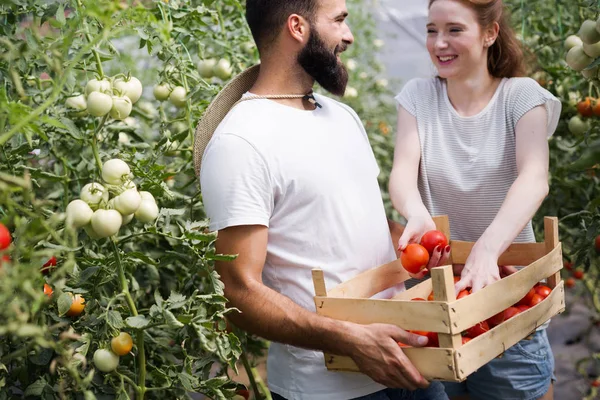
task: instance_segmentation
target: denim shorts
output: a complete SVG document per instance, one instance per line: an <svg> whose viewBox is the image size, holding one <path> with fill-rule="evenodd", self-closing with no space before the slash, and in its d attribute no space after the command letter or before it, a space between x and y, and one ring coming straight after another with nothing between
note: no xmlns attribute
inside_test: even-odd
<svg viewBox="0 0 600 400"><path fill-rule="evenodd" d="M504 352L500 358L495 358L472 374L462 383L444 382L447 394L451 397L469 394L471 400L534 400L543 396L549 389L552 381L557 380L553 374L554 368L554 359L545 329L535 332L531 339L522 340Z"/></svg>
<svg viewBox="0 0 600 400"><path fill-rule="evenodd" d="M427 389L419 389L413 392L403 389L386 389L364 396L353 399L354 400L448 400L448 396L445 392L443 384L438 381L433 381ZM286 400L285 398L275 393L271 393L273 400Z"/></svg>

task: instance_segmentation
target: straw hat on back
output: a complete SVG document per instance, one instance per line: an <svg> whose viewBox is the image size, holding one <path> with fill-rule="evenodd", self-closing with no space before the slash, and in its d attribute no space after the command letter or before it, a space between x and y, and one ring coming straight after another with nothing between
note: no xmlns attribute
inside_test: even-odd
<svg viewBox="0 0 600 400"><path fill-rule="evenodd" d="M259 73L260 65L256 65L249 68L238 75L227 84L209 105L198 124L195 132L194 141L194 165L196 177L199 177L203 154L209 142L218 126L230 110L255 83Z"/></svg>

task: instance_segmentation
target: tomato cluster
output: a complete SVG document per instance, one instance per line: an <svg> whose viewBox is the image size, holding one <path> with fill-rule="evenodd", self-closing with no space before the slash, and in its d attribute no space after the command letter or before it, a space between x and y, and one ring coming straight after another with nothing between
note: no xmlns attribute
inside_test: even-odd
<svg viewBox="0 0 600 400"><path fill-rule="evenodd" d="M543 301L553 291L547 286L539 283L529 290L529 291L522 299L512 306L491 317L486 320L482 321L462 332L462 343L464 344L472 339L485 333L520 313L528 310ZM439 341L437 332L417 331L414 330L409 332L428 337L429 341L426 347L439 347ZM471 289L464 289L457 296L457 300L465 297L471 294ZM428 301L434 301L433 290L428 297ZM422 298L414 298L410 301L426 301ZM455 284L461 278L455 275L454 280ZM407 347L407 345L402 343L397 343L402 347Z"/></svg>
<svg viewBox="0 0 600 400"><path fill-rule="evenodd" d="M433 252L437 246L444 248L448 245L448 241L445 235L440 230L431 230L424 234L419 244L415 243L410 244L401 252L400 259L403 267L410 273L417 274L426 267Z"/></svg>

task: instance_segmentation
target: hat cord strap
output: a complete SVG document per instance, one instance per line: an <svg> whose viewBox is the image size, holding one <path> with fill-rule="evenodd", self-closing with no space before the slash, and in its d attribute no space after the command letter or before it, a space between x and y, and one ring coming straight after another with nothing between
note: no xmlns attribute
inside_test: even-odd
<svg viewBox="0 0 600 400"><path fill-rule="evenodd" d="M247 100L264 99L293 99L300 98L308 101L312 104L319 108L323 107L316 101L316 100L312 92L304 95L299 94L295 95L252 95L243 97L234 104L232 108L242 102Z"/></svg>

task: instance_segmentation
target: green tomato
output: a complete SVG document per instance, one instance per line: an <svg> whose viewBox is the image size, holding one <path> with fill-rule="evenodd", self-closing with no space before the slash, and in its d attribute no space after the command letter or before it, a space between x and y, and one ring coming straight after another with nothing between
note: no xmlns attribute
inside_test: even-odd
<svg viewBox="0 0 600 400"><path fill-rule="evenodd" d="M89 96L93 92L99 92L104 93L112 91L112 86L109 80L105 79L99 80L95 79L91 79L91 80L87 82L85 89L86 96Z"/></svg>
<svg viewBox="0 0 600 400"><path fill-rule="evenodd" d="M165 83L157 85L153 88L153 93L155 97L158 101L166 101L171 93L171 89L169 85Z"/></svg>
<svg viewBox="0 0 600 400"><path fill-rule="evenodd" d="M142 199L140 195L136 189L129 189L114 198L114 209L118 210L123 216L135 213L139 207L142 201Z"/></svg>
<svg viewBox="0 0 600 400"><path fill-rule="evenodd" d="M113 105L113 101L110 95L95 91L89 94L87 98L88 108L88 112L92 115L97 117L101 117L109 113Z"/></svg>
<svg viewBox="0 0 600 400"><path fill-rule="evenodd" d="M587 70L585 70L581 71L582 75L587 79L594 79L598 77L598 73L599 69L598 67L594 67L594 68Z"/></svg>
<svg viewBox="0 0 600 400"><path fill-rule="evenodd" d="M245 41L241 46L243 51L248 54L252 54L254 53L255 45L252 41Z"/></svg>
<svg viewBox="0 0 600 400"><path fill-rule="evenodd" d="M588 44L584 43L582 47L585 54L592 58L596 58L600 56L600 42L598 42L594 44Z"/></svg>
<svg viewBox="0 0 600 400"><path fill-rule="evenodd" d="M215 75L216 76L222 80L227 80L232 74L232 69L230 61L226 59L220 59L216 65L214 67L213 71Z"/></svg>
<svg viewBox="0 0 600 400"><path fill-rule="evenodd" d="M177 107L180 108L185 106L187 102L187 92L185 88L180 86L178 86L174 88L169 97L169 101Z"/></svg>
<svg viewBox="0 0 600 400"><path fill-rule="evenodd" d="M144 223L154 221L158 217L159 211L157 204L153 201L147 200L142 200L141 204L135 213L135 217L140 221Z"/></svg>
<svg viewBox="0 0 600 400"><path fill-rule="evenodd" d="M109 197L109 193L107 189L102 185L98 183L89 183L84 186L81 190L80 194L80 198L90 206L97 206L103 202L105 203L108 202Z"/></svg>
<svg viewBox="0 0 600 400"><path fill-rule="evenodd" d="M107 183L113 185L121 185L125 182L130 181L129 176L131 172L129 167L125 161L118 159L112 159L105 162L102 168L102 179Z"/></svg>
<svg viewBox="0 0 600 400"><path fill-rule="evenodd" d="M568 124L568 128L570 132L574 135L578 136L582 135L589 129L589 125L587 121L583 121L579 116L574 116L569 120Z"/></svg>
<svg viewBox="0 0 600 400"><path fill-rule="evenodd" d="M566 38L566 39L564 43L565 50L568 51L572 48L576 46L583 46L583 41L576 35L571 35Z"/></svg>
<svg viewBox="0 0 600 400"><path fill-rule="evenodd" d="M131 101L132 104L135 104L140 98L142 94L143 87L140 81L132 75L128 81L122 78L119 78L114 81L113 88L119 90L123 96L127 96Z"/></svg>
<svg viewBox="0 0 600 400"><path fill-rule="evenodd" d="M139 193L142 199L142 201L149 201L156 202L155 199L151 193L146 191L140 191Z"/></svg>
<svg viewBox="0 0 600 400"><path fill-rule="evenodd" d="M112 98L112 107L110 111L110 115L113 119L118 120L123 120L129 116L132 110L132 101L126 96L119 97L114 95Z"/></svg>
<svg viewBox="0 0 600 400"><path fill-rule="evenodd" d="M128 214L130 215L126 215L122 216L123 221L122 222L122 226L126 225L132 221L134 217L134 214Z"/></svg>
<svg viewBox="0 0 600 400"><path fill-rule="evenodd" d="M592 62L592 58L585 54L582 46L576 46L571 48L567 54L566 59L567 64L575 71L582 71L586 67Z"/></svg>
<svg viewBox="0 0 600 400"><path fill-rule="evenodd" d="M103 238L111 236L117 234L122 224L122 215L116 210L108 210L100 209L95 211L91 218L91 225L94 231L99 238Z"/></svg>
<svg viewBox="0 0 600 400"><path fill-rule="evenodd" d="M89 223L93 214L93 211L88 204L82 200L78 199L70 202L67 206L66 210L67 220L67 224L77 228L83 227Z"/></svg>
<svg viewBox="0 0 600 400"><path fill-rule="evenodd" d="M587 20L582 23L579 33L579 36L584 43L591 44L597 43L600 39L600 32L596 28L596 21Z"/></svg>
<svg viewBox="0 0 600 400"><path fill-rule="evenodd" d="M93 357L93 361L96 368L102 372L106 373L114 371L118 367L119 363L119 357L111 351L104 349L99 349L95 351Z"/></svg>
<svg viewBox="0 0 600 400"><path fill-rule="evenodd" d="M206 78L212 78L214 75L213 70L216 64L216 60L211 58L212 59L207 59L201 60L198 64L198 70L201 77Z"/></svg>
<svg viewBox="0 0 600 400"><path fill-rule="evenodd" d="M345 91L344 96L346 98L357 98L358 96L358 94L357 89L356 89L352 87L348 86Z"/></svg>
<svg viewBox="0 0 600 400"><path fill-rule="evenodd" d="M83 111L87 109L87 103L86 99L84 95L79 95L77 96L68 97L65 103L68 108L76 110Z"/></svg>

